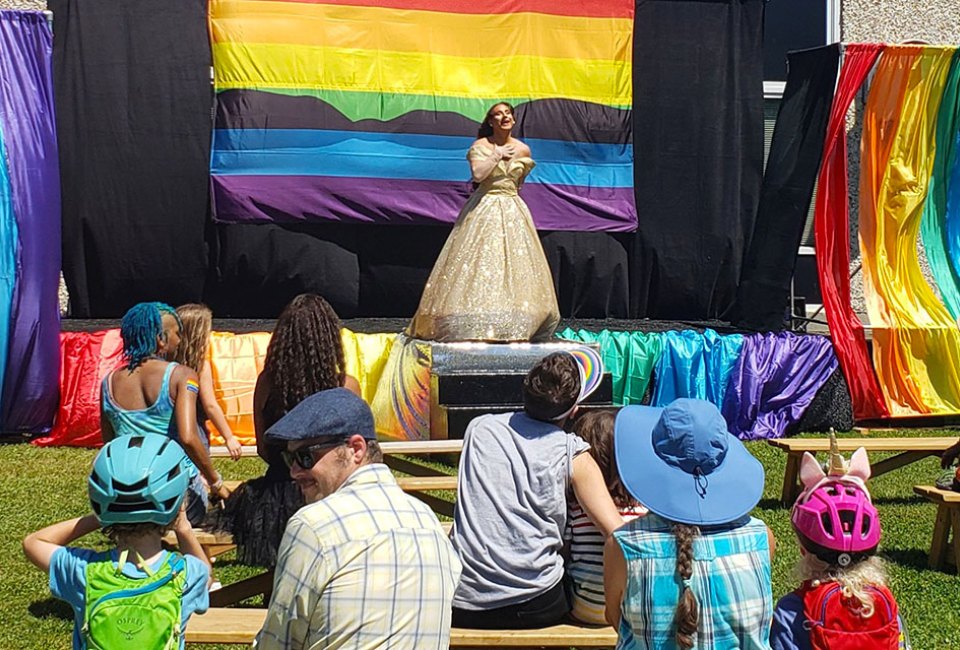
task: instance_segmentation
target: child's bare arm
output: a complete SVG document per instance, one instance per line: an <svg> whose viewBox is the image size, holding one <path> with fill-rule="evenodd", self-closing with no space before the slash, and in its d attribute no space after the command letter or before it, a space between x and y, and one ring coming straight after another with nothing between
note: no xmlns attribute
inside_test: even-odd
<svg viewBox="0 0 960 650"><path fill-rule="evenodd" d="M624 524L623 520L611 498L600 470L596 462L589 453L581 453L573 459L572 480L572 486L578 502L591 521L607 536Z"/></svg>
<svg viewBox="0 0 960 650"><path fill-rule="evenodd" d="M28 535L23 541L22 546L27 559L38 568L46 572L49 571L50 563L54 552L81 537L100 528L100 524L95 515L91 514L85 516L60 522L46 527Z"/></svg>
<svg viewBox="0 0 960 650"><path fill-rule="evenodd" d="M191 555L204 562L210 571L212 577L212 567L202 547L196 537L193 529L186 515L185 509L181 508L177 518L174 523L174 531L177 538L178 548L182 553Z"/></svg>
<svg viewBox="0 0 960 650"><path fill-rule="evenodd" d="M231 428L216 398L212 368L209 360L205 360L199 375L199 397L205 413L223 438L232 460L239 460L242 452L241 446L234 436Z"/></svg>

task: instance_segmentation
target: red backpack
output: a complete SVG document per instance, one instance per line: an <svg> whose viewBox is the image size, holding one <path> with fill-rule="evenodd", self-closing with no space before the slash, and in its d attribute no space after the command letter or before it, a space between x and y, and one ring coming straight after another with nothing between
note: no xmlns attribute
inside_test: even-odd
<svg viewBox="0 0 960 650"><path fill-rule="evenodd" d="M874 599L874 614L868 618L861 616L859 602L843 597L842 588L837 582L826 582L815 586L805 585L796 591L803 601L806 626L810 633L810 645L813 650L860 650L867 647L873 650L895 650L899 648L900 634L897 603L889 590L883 586L871 586L866 589Z"/></svg>

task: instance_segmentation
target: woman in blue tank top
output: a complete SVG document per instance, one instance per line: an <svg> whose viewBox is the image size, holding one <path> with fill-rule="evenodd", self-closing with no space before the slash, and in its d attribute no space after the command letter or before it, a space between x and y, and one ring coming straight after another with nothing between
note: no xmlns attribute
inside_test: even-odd
<svg viewBox="0 0 960 650"><path fill-rule="evenodd" d="M179 442L190 460L188 469L193 476L188 496L187 515L193 525L199 524L206 514L207 490L201 477L205 478L212 492L223 499L229 495L198 434L195 415L198 378L192 369L167 361L164 357L174 352L179 342L179 321L173 308L161 303L141 303L128 310L121 322L121 335L124 345L124 366L110 373L104 378L101 389L101 430L105 443L117 436L148 433L165 435Z"/></svg>

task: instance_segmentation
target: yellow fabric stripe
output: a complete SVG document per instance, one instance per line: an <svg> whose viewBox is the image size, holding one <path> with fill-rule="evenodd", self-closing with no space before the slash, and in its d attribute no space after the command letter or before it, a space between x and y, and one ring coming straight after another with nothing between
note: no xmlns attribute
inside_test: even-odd
<svg viewBox="0 0 960 650"><path fill-rule="evenodd" d="M864 283L873 322L888 325L874 328L874 360L880 382L894 415L960 412L960 330L922 274L916 248L924 202L935 155L934 134L940 101L954 48L923 48L917 56L912 46L888 48L881 59L868 100L864 131L875 131L897 125L879 186L867 182L863 201L871 201L876 209L864 215L875 222L860 225L874 230L862 242L864 266L870 268ZM873 173L882 167L873 162ZM890 102L902 96L902 103Z"/></svg>
<svg viewBox="0 0 960 650"><path fill-rule="evenodd" d="M330 46L352 50L388 50L394 52L416 52L459 57L504 57L522 55L556 58L630 61L632 50L632 21L621 18L594 18L522 13L464 15L439 12L356 6L267 2L260 0L220 0L211 3L213 43L274 44L288 46Z"/></svg>
<svg viewBox="0 0 960 650"><path fill-rule="evenodd" d="M491 97L563 98L619 106L632 104L631 66L629 61L584 61L521 55L502 57L473 57L447 56L418 52L395 52L327 47L293 46L282 44L246 44L219 43L213 45L217 90L240 89L300 88L464 97L482 96Z"/></svg>

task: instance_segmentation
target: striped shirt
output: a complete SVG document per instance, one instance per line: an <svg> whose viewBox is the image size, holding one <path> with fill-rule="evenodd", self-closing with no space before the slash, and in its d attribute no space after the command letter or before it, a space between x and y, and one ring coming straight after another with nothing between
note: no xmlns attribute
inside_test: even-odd
<svg viewBox="0 0 960 650"><path fill-rule="evenodd" d="M462 567L435 514L423 503L403 492L385 464L371 464L358 468L334 494L300 509L289 521L279 549L274 588L264 627L259 633L256 647L262 650L275 648L368 650L377 649L412 650L449 648L451 604Z"/></svg>
<svg viewBox="0 0 960 650"><path fill-rule="evenodd" d="M758 519L745 517L729 525L705 529L694 541L694 565L691 578L691 587L699 602L700 613L695 647L701 650L737 648L741 650L768 649L773 609L769 547L766 525ZM669 522L651 514L632 521L614 533L626 560L627 578L621 610L618 650L676 649L674 617L682 582L676 571L676 542Z"/></svg>
<svg viewBox="0 0 960 650"><path fill-rule="evenodd" d="M576 501L570 501L566 539L569 544L570 560L567 566L567 575L571 580L573 600L571 615L578 620L590 624L605 625L605 602L603 578L603 550L605 538L601 531L596 527ZM638 505L619 509L625 523L648 513L645 507Z"/></svg>

